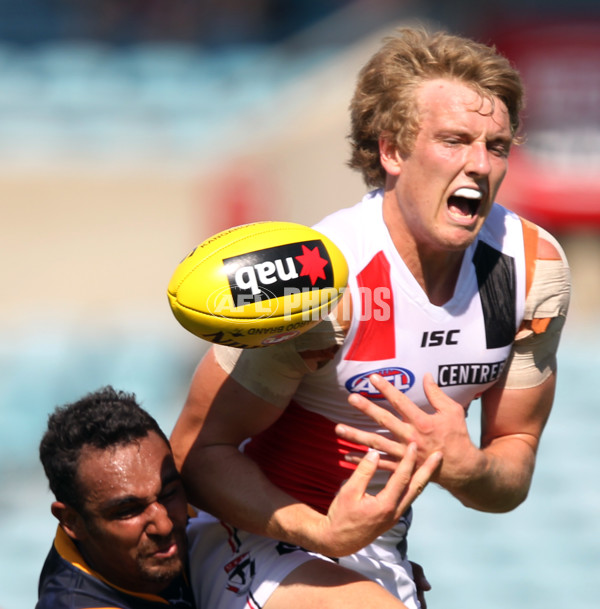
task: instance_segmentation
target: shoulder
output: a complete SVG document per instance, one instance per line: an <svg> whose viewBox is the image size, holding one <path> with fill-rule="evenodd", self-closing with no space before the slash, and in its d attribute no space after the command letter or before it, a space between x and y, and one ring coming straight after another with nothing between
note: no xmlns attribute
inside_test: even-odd
<svg viewBox="0 0 600 609"><path fill-rule="evenodd" d="M71 541L59 527L55 540L41 571L39 583L39 599L35 609L96 609L100 607L104 609L159 609L167 604L166 600L155 595L141 594L120 589L101 579L99 575L89 569ZM192 602L182 598L171 604L192 609ZM191 600L191 592L182 583L176 588L184 590Z"/></svg>
<svg viewBox="0 0 600 609"><path fill-rule="evenodd" d="M498 204L494 204L480 234L480 239L486 242L493 247L510 255L524 255L529 284L534 276L534 272L539 261L556 261L561 267L568 267L567 260L563 249L556 238L543 228L509 210Z"/></svg>
<svg viewBox="0 0 600 609"><path fill-rule="evenodd" d="M352 207L341 209L327 216L314 226L316 230L321 232L334 242L343 253L349 266L351 273L360 269L366 260L386 242L387 229L383 221L381 191L377 190L369 193L358 203Z"/></svg>
<svg viewBox="0 0 600 609"><path fill-rule="evenodd" d="M546 310L542 316L552 317L559 315L565 316L569 301L571 286L570 270L564 250L556 238L544 229L525 219L520 218L523 226L524 245L527 269L527 307L530 318L540 316L540 312L534 313L541 303L553 298L560 297L561 305L554 315L549 315Z"/></svg>
<svg viewBox="0 0 600 609"><path fill-rule="evenodd" d="M523 250L524 239L528 239L524 231L524 225L522 219L515 213L497 203L494 203L478 236L478 241L483 241L495 249L501 251L510 255L514 255ZM535 235L537 239L537 233Z"/></svg>
<svg viewBox="0 0 600 609"><path fill-rule="evenodd" d="M536 251L536 258L539 260L554 260L561 261L566 267L567 263L566 256L562 247L554 236L544 229L536 225L533 225L537 231L538 235L538 241Z"/></svg>
<svg viewBox="0 0 600 609"><path fill-rule="evenodd" d="M61 556L53 547L46 560L40 577L39 592L39 599L35 609L80 609L93 608L101 606L107 609L119 608L123 605L114 602L111 598L111 588L98 579L82 571Z"/></svg>
<svg viewBox="0 0 600 609"><path fill-rule="evenodd" d="M366 230L356 231L356 227L364 227L364 229L369 229L372 225L376 224L381 215L382 196L380 190L374 190L365 195L361 201L350 207L340 209L328 215L321 220L313 227L335 241L344 241L350 237L356 238L359 234L366 234L370 231ZM354 229L351 233L347 230L350 228Z"/></svg>

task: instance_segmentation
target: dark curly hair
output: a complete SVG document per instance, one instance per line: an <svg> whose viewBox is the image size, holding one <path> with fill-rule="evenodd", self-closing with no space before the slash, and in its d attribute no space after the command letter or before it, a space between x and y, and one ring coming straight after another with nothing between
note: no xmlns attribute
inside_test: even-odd
<svg viewBox="0 0 600 609"><path fill-rule="evenodd" d="M83 503L78 483L78 461L82 450L86 445L101 449L125 445L145 437L153 430L168 444L168 440L156 421L152 416L140 407L134 394L117 391L109 385L85 396L76 402L57 407L48 417L47 429L42 438L39 449L39 455L51 489L57 500L69 505L79 511L83 511Z"/></svg>
<svg viewBox="0 0 600 609"><path fill-rule="evenodd" d="M440 32L431 34L423 29L403 28L396 35L385 38L382 46L360 71L354 95L350 105L351 127L349 137L352 147L351 157L348 164L351 168L361 171L366 185L374 187L384 187L386 175L379 158L379 137L386 134L394 142L401 155L406 156L410 153L419 129L419 109L415 101L416 90L426 81L441 78L455 80L469 86L493 103L496 98L504 102L508 111L512 136L516 136L520 126L520 116L524 103L524 92L520 75L505 57L496 52L495 48L462 37Z"/></svg>

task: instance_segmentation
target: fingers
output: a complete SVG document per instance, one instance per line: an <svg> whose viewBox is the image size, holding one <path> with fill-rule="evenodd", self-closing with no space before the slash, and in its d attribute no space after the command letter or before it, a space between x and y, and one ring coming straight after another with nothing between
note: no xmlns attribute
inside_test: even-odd
<svg viewBox="0 0 600 609"><path fill-rule="evenodd" d="M341 438L349 442L374 449L381 453L386 454L396 459L402 458L404 451L404 445L381 434L377 433L369 432L342 424L338 424L335 428L336 434ZM399 429L394 425L393 433L396 438L400 437ZM355 463L358 459L350 459ZM365 456L363 452L360 457Z"/></svg>
<svg viewBox="0 0 600 609"><path fill-rule="evenodd" d="M389 494L398 502L410 491L411 480L416 464L417 455L416 444L412 443L407 447L404 457L399 463L389 478L384 490Z"/></svg>
<svg viewBox="0 0 600 609"><path fill-rule="evenodd" d="M409 561L411 564L413 572L413 579L416 585L419 590L427 591L431 591L431 585L427 579L422 566L418 563L411 561Z"/></svg>
<svg viewBox="0 0 600 609"><path fill-rule="evenodd" d="M415 583L417 590L417 596L419 600L421 609L427 609L427 606L425 598L425 592L431 590L431 586L424 573L422 566L417 563L410 561L411 563L413 574L413 579Z"/></svg>
<svg viewBox="0 0 600 609"><path fill-rule="evenodd" d="M422 492L430 481L435 472L438 468L442 460L442 456L441 452L435 452L428 456L424 463L419 467L413 475L399 507L399 515L403 514Z"/></svg>
<svg viewBox="0 0 600 609"><path fill-rule="evenodd" d="M427 373L424 377L423 384L424 389L427 399L434 409L436 413L441 413L454 415L458 414L465 415L465 410L463 406L448 396L444 392L434 380L431 374Z"/></svg>
<svg viewBox="0 0 600 609"><path fill-rule="evenodd" d="M378 374L373 374L368 378L375 387L404 419L412 421L420 417L425 416L422 410L417 406L402 392Z"/></svg>
<svg viewBox="0 0 600 609"><path fill-rule="evenodd" d="M379 375L373 374L369 378L374 387L380 392L395 410L405 421L418 425L430 415L419 407L402 392L385 379ZM423 387L428 401L433 410L438 413L447 409L462 408L459 404L447 396L435 381L430 373L425 373L423 380ZM367 409L363 401L359 402L350 401L350 403L379 422L377 417L382 417L387 411L383 409L379 412L374 411L372 407L379 408L373 404ZM367 402L367 398L361 398Z"/></svg>
<svg viewBox="0 0 600 609"><path fill-rule="evenodd" d="M397 420L397 417L387 410L376 404L367 398L357 393L351 393L348 397L348 402L354 407L377 422L383 425L385 420ZM390 385L386 381L381 381L387 385Z"/></svg>
<svg viewBox="0 0 600 609"><path fill-rule="evenodd" d="M366 492L369 484L375 472L377 471L379 462L379 453L374 450L369 450L363 458L359 462L356 468L350 477L345 483L343 487L344 493L352 494L358 499L362 497Z"/></svg>
<svg viewBox="0 0 600 609"><path fill-rule="evenodd" d="M379 450L380 454L379 458L378 469L382 471L386 471L390 472L394 471L397 465L399 458L390 458L390 456L385 454L381 454ZM351 452L344 454L344 459L347 463L358 464L363 457L365 456L365 452Z"/></svg>
<svg viewBox="0 0 600 609"><path fill-rule="evenodd" d="M385 487L379 494L382 498L387 495L397 503L397 515L399 518L422 492L441 463L442 453L437 451L428 456L422 465L415 471L417 459L417 447L415 443L411 443L407 448L405 456L390 477Z"/></svg>
<svg viewBox="0 0 600 609"><path fill-rule="evenodd" d="M406 426L401 419L388 410L374 403L360 394L353 393L348 396L348 401L351 405L364 414L375 421L381 427L393 431L394 434L401 435L403 430ZM392 387L386 380L381 382L390 387ZM397 411L396 406L392 404ZM419 409L415 406L418 411Z"/></svg>
<svg viewBox="0 0 600 609"><path fill-rule="evenodd" d="M402 460L396 465L383 489L378 493L377 498L390 507L395 514L395 520L400 517L424 489L443 459L440 451L430 454L420 467L415 470L417 461L417 443L410 443ZM376 450L369 450L366 455L362 458L351 476L342 487L341 492L346 496L358 501L366 494L370 482L379 465L380 455Z"/></svg>
<svg viewBox="0 0 600 609"><path fill-rule="evenodd" d="M423 380L423 387L427 398L431 405L438 411L444 404L452 402L451 401L437 384L430 373L425 373Z"/></svg>

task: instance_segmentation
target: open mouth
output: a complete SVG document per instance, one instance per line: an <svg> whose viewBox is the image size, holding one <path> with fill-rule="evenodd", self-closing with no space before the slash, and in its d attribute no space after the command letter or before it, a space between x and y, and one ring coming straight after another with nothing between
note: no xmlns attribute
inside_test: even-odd
<svg viewBox="0 0 600 609"><path fill-rule="evenodd" d="M451 215L458 219L473 219L477 214L482 197L482 192L477 189L466 187L461 187L454 192L448 199L448 209Z"/></svg>

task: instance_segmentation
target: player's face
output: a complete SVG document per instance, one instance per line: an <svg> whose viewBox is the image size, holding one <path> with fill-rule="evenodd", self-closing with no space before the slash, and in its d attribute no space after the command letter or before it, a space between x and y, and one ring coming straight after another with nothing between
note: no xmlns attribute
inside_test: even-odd
<svg viewBox="0 0 600 609"><path fill-rule="evenodd" d="M81 551L89 565L112 583L132 591L158 593L168 585L182 570L185 563L187 506L184 490L168 446L156 433L150 432L148 436L130 444L105 450L88 447L82 452L78 468L80 484L87 498L79 529L78 541Z"/></svg>
<svg viewBox="0 0 600 609"><path fill-rule="evenodd" d="M440 79L426 82L418 91L417 98L421 117L420 129L411 152L406 158L400 158L397 152L389 168L397 178L394 187L395 199L407 230L418 243L439 250L462 250L472 242L487 216L507 170L507 158L512 140L508 113L504 102L495 98L493 103L462 83Z"/></svg>

